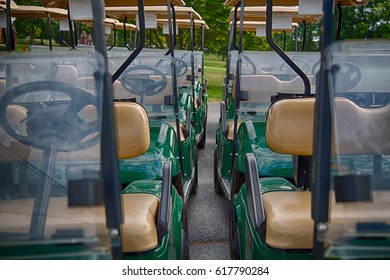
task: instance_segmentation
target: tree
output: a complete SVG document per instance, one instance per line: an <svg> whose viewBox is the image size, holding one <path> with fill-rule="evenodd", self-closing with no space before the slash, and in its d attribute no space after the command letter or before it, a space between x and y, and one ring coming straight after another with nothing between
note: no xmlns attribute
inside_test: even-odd
<svg viewBox="0 0 390 280"><path fill-rule="evenodd" d="M206 0L186 0L185 2L187 6L193 7L202 17L208 25L210 29L205 32L205 44L206 52L221 55L222 57L226 56L229 40L229 31L228 18L230 10L230 7L223 6L224 0L212 0L214 1Z"/></svg>
<svg viewBox="0 0 390 280"><path fill-rule="evenodd" d="M341 33L341 39L347 39L345 38L356 39L385 38L390 38L390 1L386 0L371 0L367 5L354 7L343 7L343 17Z"/></svg>

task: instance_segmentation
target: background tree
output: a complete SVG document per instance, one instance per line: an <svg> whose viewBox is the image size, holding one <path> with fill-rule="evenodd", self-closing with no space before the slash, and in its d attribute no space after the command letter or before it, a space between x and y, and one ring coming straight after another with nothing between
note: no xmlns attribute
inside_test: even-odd
<svg viewBox="0 0 390 280"><path fill-rule="evenodd" d="M341 33L341 39L352 38L350 39L365 38L389 38L390 34L390 0L370 0L368 4L364 6L352 7L343 7L343 17ZM205 42L206 52L217 54L224 58L227 54L227 50L229 41L229 24L227 19L230 11L230 7L224 7L225 0L185 0L186 5L194 8L203 18L210 27L206 32L205 37ZM245 50L267 50L270 48L264 38L258 38L252 33L245 33L243 40L243 45ZM305 50L318 50L319 42L319 24L309 24L307 29ZM21 19L15 19L15 25L19 39L25 39L30 35L31 29L31 20ZM43 40L48 38L47 23L46 19L36 20L34 22L34 37ZM296 44L294 33L287 33L286 50L294 50L302 46L302 26L301 23L298 29L298 40ZM166 35L162 35L162 31L158 30L148 34L149 40L151 35L154 47L162 48L167 48L167 40ZM190 39L189 30L181 29L179 33L178 43L180 48L189 49ZM61 40L61 36L57 34L58 26L57 22L53 21L52 26L53 36L59 44ZM19 5L40 5L39 3L31 0L14 0ZM123 46L123 32L118 31L117 36L118 46ZM200 31L196 32L196 47L199 48L200 40ZM274 37L281 46L283 40L280 36L276 34ZM80 34L82 30L90 31L87 27L79 25L78 33ZM335 28L336 28L337 17L335 17ZM335 15L338 16L337 8Z"/></svg>

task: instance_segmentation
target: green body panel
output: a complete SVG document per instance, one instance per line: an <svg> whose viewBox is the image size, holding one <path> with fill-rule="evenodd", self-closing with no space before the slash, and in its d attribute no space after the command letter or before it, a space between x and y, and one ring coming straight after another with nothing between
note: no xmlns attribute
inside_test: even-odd
<svg viewBox="0 0 390 280"><path fill-rule="evenodd" d="M193 104L192 100L199 98L201 84L196 80L195 85L194 98L192 98L193 93L192 90L192 86L179 86L179 93L180 105L181 109L185 111L189 105L192 113L193 111ZM199 135L203 132L205 119L207 118L207 108L206 110L207 102L207 92L202 97L202 101L199 107L195 108L195 112L196 124L195 122L193 113L191 115L191 122L195 130L195 136Z"/></svg>
<svg viewBox="0 0 390 280"><path fill-rule="evenodd" d="M25 244L21 243L13 245L0 246L0 259L21 259L54 260L58 259L67 260L107 260L112 259L111 251L103 250L100 251L93 247L86 244L78 243L70 244L66 243L62 244L61 243L53 244L45 244L41 242L30 242Z"/></svg>
<svg viewBox="0 0 390 280"><path fill-rule="evenodd" d="M329 259L351 259L356 260L363 259L361 260L376 259L390 259L390 237L384 238L383 237L377 238L362 238L356 237L351 239L344 238L340 244L333 244L327 249L325 253L325 257Z"/></svg>
<svg viewBox="0 0 390 280"><path fill-rule="evenodd" d="M122 192L123 194L140 193L146 193L153 194L159 197L160 199L161 193L162 181L158 180L138 180L140 181L135 181L129 184Z"/></svg>
<svg viewBox="0 0 390 280"><path fill-rule="evenodd" d="M254 225L250 222L246 189L245 183L241 188L239 192L235 197L234 201L236 210L239 233L240 259L270 259L274 260L297 259L311 259L312 257L310 252L305 250L280 250L268 247L259 235L254 229ZM296 191L295 187L283 178L260 178L262 186L262 192L279 191Z"/></svg>
<svg viewBox="0 0 390 280"><path fill-rule="evenodd" d="M223 133L221 133L220 127L218 127L216 133L216 139L218 158L218 166L221 173L221 176L225 179L230 179L231 177L230 171L231 165L231 160L232 160L231 156L233 144L233 141L228 140Z"/></svg>
<svg viewBox="0 0 390 280"><path fill-rule="evenodd" d="M273 176L287 178L293 178L293 160L291 155L287 155L276 153L270 150L266 142L265 136L266 126L265 116L252 120L248 120L241 124L237 140L237 157L235 163L235 168L245 174L245 155L252 152L255 156L258 168L259 175L260 177Z"/></svg>
<svg viewBox="0 0 390 280"><path fill-rule="evenodd" d="M146 153L136 158L120 160L120 177L122 185L126 185L137 180L150 180L161 179L163 163L166 161L172 161L172 176L176 176L180 173L179 150L174 129L169 125L174 125L174 123L166 124L162 122L150 120L150 147ZM184 141L181 142L183 154L184 178L187 179L192 177L192 172L191 163L193 159L194 149L194 132L192 128L189 137Z"/></svg>
<svg viewBox="0 0 390 280"><path fill-rule="evenodd" d="M259 175L261 177L276 176L286 178L293 178L293 159L291 155L285 155L276 153L270 150L266 143L265 134L266 125L265 116L254 119L250 119L241 123L237 136L237 145L236 152L235 169L245 174L245 157L247 153L251 153L255 154ZM228 140L221 132L220 127L218 127L216 134L216 143L217 143L219 166L222 177L226 179L230 179L231 156L233 144L233 140Z"/></svg>

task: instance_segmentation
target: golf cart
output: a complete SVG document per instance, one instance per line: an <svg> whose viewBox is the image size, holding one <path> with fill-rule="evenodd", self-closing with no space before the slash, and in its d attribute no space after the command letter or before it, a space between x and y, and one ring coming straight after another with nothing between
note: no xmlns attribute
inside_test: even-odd
<svg viewBox="0 0 390 280"><path fill-rule="evenodd" d="M177 76L180 70L173 49L170 49L170 55L164 55L163 51L152 51L143 49L146 37L141 38L142 46L132 52L116 51L109 51L109 63L114 64L113 75L114 99L119 100L134 99L145 107L150 119L151 144L149 150L142 156L136 159L124 159L120 161L120 173L122 185L126 185L136 178L151 179L161 177L162 171L159 162L167 160L172 161L172 180L179 194L186 200L190 194L196 192L197 184L197 147L195 143L194 129L190 123L191 118L190 95L182 96L181 100L187 99L181 104L187 104L186 109L179 105L179 98L177 86ZM125 22L125 18L136 17L138 7L130 6L110 6L105 9L110 15L121 19ZM145 11L153 12L166 17L168 13L170 22L171 9L167 9L167 6L148 6ZM180 16L186 16L194 10L186 7L178 7L174 10L181 10ZM128 64L128 56L133 56L134 52L139 52L138 57ZM173 40L173 36L169 37Z"/></svg>
<svg viewBox="0 0 390 280"><path fill-rule="evenodd" d="M0 197L0 259L179 259L188 257L188 245L183 224L183 201L172 185L172 164L168 161L163 162L161 179L134 181L122 191L119 176L118 158L136 158L143 155L150 147L150 133L148 113L139 103L125 101L114 101L111 89L111 78L108 72L103 22L104 8L103 1L69 1L70 18L76 20L83 18L93 19L95 48L90 51L13 53L1 55L1 71L4 75L5 89L0 98L0 162L1 166ZM71 82L58 81L55 74L61 65L70 65L84 74ZM139 1L140 21L143 27L143 1Z"/></svg>
<svg viewBox="0 0 390 280"><path fill-rule="evenodd" d="M321 69L317 77L317 93L315 97L292 98L277 100L269 107L267 115L266 136L267 144L274 152L312 158L305 176L308 185L307 190L301 190L283 178L261 178L258 173L256 160L253 154L246 155L246 181L234 199L236 223L236 231L233 233L235 256L248 259L389 259L388 227L389 213L388 209L387 174L388 167L387 156L387 137L385 121L388 104L386 94L390 91L385 79L388 66L389 50L387 41L353 41L337 42L330 45L333 4L329 1L319 2L324 13L322 26L321 55ZM367 1L341 1L340 4L349 5L366 4Z"/></svg>

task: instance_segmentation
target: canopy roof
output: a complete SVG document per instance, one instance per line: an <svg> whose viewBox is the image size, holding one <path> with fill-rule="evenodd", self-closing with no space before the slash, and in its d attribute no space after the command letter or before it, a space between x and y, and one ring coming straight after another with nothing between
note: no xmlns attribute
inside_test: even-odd
<svg viewBox="0 0 390 280"><path fill-rule="evenodd" d="M341 4L347 6L359 5L363 5L367 4L369 0L335 0L336 4L340 3ZM299 4L299 0L273 0L273 5L276 6L296 6ZM244 0L245 2L245 6L262 6L266 5L266 0ZM226 0L224 4L226 6L234 6L238 3L242 1L240 0Z"/></svg>
<svg viewBox="0 0 390 280"><path fill-rule="evenodd" d="M122 18L126 17L130 19L135 19L138 12L138 6L122 6L120 7L106 7L106 15L109 15L110 17L124 19ZM176 19L189 19L192 13L193 19L197 19L202 20L201 16L191 7L175 7ZM149 6L144 8L145 13L157 13L157 19L166 19L168 11L167 10L167 6Z"/></svg>
<svg viewBox="0 0 390 280"><path fill-rule="evenodd" d="M107 7L128 6L137 6L139 1L135 0L105 0L105 6ZM67 8L68 6L68 1L66 0L38 0L36 1L41 2L43 6L48 7L54 7ZM144 5L146 6L150 6L165 5L166 7L167 1L165 0L144 0ZM185 6L185 4L183 0L171 0L171 3L176 6Z"/></svg>
<svg viewBox="0 0 390 280"><path fill-rule="evenodd" d="M176 22L179 28L190 28L190 20L188 19L177 19ZM209 29L209 27L204 20L195 19L194 22L195 22L195 26L196 28L200 28L203 26L206 28L204 29ZM163 24L164 23L168 23L168 19L158 19L157 21L159 25Z"/></svg>
<svg viewBox="0 0 390 280"><path fill-rule="evenodd" d="M322 15L302 15L298 14L298 6L290 7L279 6L275 6L273 9L273 13L281 13L292 14L292 22L301 22L305 20L306 22L311 23L316 22L320 19ZM244 21L266 21L266 6L260 6L258 7L245 7L244 12ZM232 8L228 20L232 21L234 13L234 8ZM239 19L241 8L238 8L238 12L237 15Z"/></svg>
<svg viewBox="0 0 390 280"><path fill-rule="evenodd" d="M11 13L12 17L31 18L47 18L48 14L49 14L52 19L67 19L68 17L68 11L64 9L58 8L49 8L38 6L22 6L20 5L16 7L18 8L11 8Z"/></svg>
<svg viewBox="0 0 390 280"><path fill-rule="evenodd" d="M6 0L0 0L0 9L1 9L5 10L6 8ZM18 7L18 5L13 1L11 1L11 9L17 9Z"/></svg>
<svg viewBox="0 0 390 280"><path fill-rule="evenodd" d="M261 26L264 27L266 26L266 22L264 21L244 21L244 26L243 30L246 31L252 32L256 32L257 27ZM291 29L287 29L273 28L272 30L276 32L288 31L292 31L294 27L296 27L299 25L296 23L292 23ZM240 25L240 22L237 22L237 27L241 26ZM229 26L233 25L232 21L230 21Z"/></svg>
<svg viewBox="0 0 390 280"><path fill-rule="evenodd" d="M116 25L115 26L115 28L118 30L124 30L124 23L119 21L120 20L109 18L105 18L103 21L105 25L110 26ZM137 25L126 23L126 30L130 30L130 29L134 30L137 29L136 26ZM89 21L77 21L88 26L93 26L93 21L87 20Z"/></svg>

